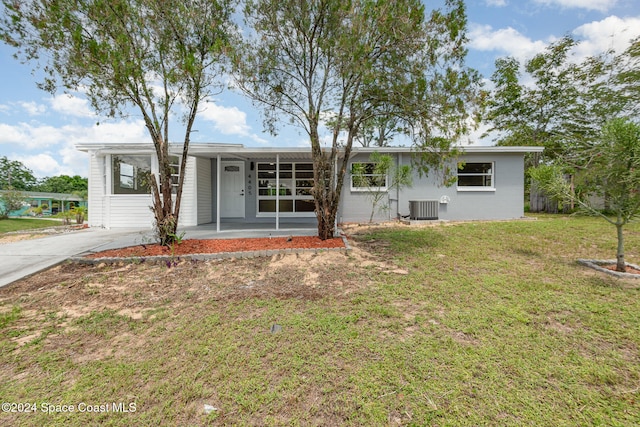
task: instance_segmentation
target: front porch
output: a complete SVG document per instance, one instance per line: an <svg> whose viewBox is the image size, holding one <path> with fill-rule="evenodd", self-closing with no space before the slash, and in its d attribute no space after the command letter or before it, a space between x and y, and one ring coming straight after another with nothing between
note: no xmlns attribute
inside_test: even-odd
<svg viewBox="0 0 640 427"><path fill-rule="evenodd" d="M219 239L234 238L282 236L294 235L303 236L312 236L317 234L317 222L316 218L292 218L280 219L279 224L276 223L274 218L254 218L250 220L242 219L221 219L219 228L215 222L195 226L179 227L178 232L185 233L184 238L197 239L205 239L214 238Z"/></svg>

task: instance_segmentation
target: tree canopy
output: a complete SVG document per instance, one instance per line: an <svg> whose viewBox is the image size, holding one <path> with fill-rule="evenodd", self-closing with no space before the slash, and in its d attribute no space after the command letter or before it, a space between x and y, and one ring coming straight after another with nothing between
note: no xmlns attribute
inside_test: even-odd
<svg viewBox="0 0 640 427"><path fill-rule="evenodd" d="M531 171L531 175L540 185L544 191L556 198L575 203L585 212L602 218L616 227L618 243L617 252L617 271L625 271L624 241L623 227L640 216L640 124L634 123L627 119L617 118L606 123L600 133L597 144L590 149L574 154L574 158L580 156L580 163L587 165L588 173L578 173L567 164L559 162L543 165ZM573 186L568 182L565 175L568 170L574 173ZM607 210L603 210L600 203L606 199Z"/></svg>
<svg viewBox="0 0 640 427"><path fill-rule="evenodd" d="M34 187L37 191L57 193L74 193L85 194L88 190L88 179L77 175L73 176L63 175L47 177L38 180L38 184Z"/></svg>
<svg viewBox="0 0 640 427"><path fill-rule="evenodd" d="M605 123L617 117L637 118L640 111L640 105L637 100L640 89L640 39L633 40L627 50L618 55L610 51L576 62L572 56L572 51L580 43L569 36L551 44L545 51L522 63L513 58L501 58L496 61L496 70L491 78L495 88L486 101L485 120L492 126L486 134L494 134L498 145L536 145L545 147L544 155L548 159L571 156L598 143L601 131Z"/></svg>
<svg viewBox="0 0 640 427"><path fill-rule="evenodd" d="M112 116L127 116L132 108L142 117L154 145L160 173L150 176L156 228L161 243L168 244L175 238L191 131L201 101L219 89L223 63L229 48L229 34L234 31L231 21L233 0L31 0L21 1L3 0L4 13L0 21L0 39L17 49L16 57L42 67L46 78L38 85L51 93L60 88L84 92L96 111ZM169 125L175 117L181 118L184 133L179 181L176 194L172 195L169 137Z"/></svg>
<svg viewBox="0 0 640 427"><path fill-rule="evenodd" d="M324 239L332 237L342 186L354 139L364 136L363 127L381 117L393 117L395 127L403 130L419 152L447 152L451 144L466 130L478 79L475 72L464 67L466 15L463 1L446 0L444 9L434 9L427 18L424 5L418 0L380 1L363 0L346 2L338 0L251 0L246 3L245 18L249 32L234 61L238 86L263 109L266 128L274 134L282 120L296 124L308 135L314 163L314 193L319 237ZM438 163L439 156L418 156L424 170ZM442 135L450 142L442 146ZM344 157L339 161L339 151L344 151ZM326 129L328 143L322 140Z"/></svg>
<svg viewBox="0 0 640 427"><path fill-rule="evenodd" d="M37 181L32 171L19 161L15 160L10 160L5 155L0 158L0 190L7 190L12 189L24 191L32 190Z"/></svg>

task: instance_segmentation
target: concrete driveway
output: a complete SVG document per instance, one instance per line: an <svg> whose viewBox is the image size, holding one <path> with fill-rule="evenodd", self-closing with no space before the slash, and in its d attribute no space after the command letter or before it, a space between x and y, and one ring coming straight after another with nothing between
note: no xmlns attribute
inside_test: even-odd
<svg viewBox="0 0 640 427"><path fill-rule="evenodd" d="M151 237L151 230L129 229L108 230L88 228L88 229L53 235L35 239L24 240L10 243L0 244L0 287L55 265L73 256L89 251L97 251L104 247L109 247L115 243L118 247L148 242Z"/></svg>

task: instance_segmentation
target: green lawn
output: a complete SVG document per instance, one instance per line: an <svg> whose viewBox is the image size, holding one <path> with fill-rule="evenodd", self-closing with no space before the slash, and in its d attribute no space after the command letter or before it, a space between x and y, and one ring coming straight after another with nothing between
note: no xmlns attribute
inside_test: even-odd
<svg viewBox="0 0 640 427"><path fill-rule="evenodd" d="M41 228L45 228L54 226L61 225L61 221L46 219L24 218L11 218L7 219L0 220L0 234L15 231L28 230Z"/></svg>
<svg viewBox="0 0 640 427"><path fill-rule="evenodd" d="M0 291L0 395L5 402L35 402L39 413L0 413L0 424L13 425L310 425L348 425L637 426L640 422L640 289L635 281L615 279L577 265L576 258L615 258L615 228L596 219L541 216L537 221L471 223L422 229L398 228L379 229L353 237L357 248L349 257L333 253L283 256L266 259L179 263L177 267L148 264L81 266L67 264ZM43 404L96 404L135 403L135 413L42 413ZM626 233L628 261L640 262L640 226L631 226ZM220 408L205 416L203 404ZM278 332L269 332L275 322L283 328Z"/></svg>

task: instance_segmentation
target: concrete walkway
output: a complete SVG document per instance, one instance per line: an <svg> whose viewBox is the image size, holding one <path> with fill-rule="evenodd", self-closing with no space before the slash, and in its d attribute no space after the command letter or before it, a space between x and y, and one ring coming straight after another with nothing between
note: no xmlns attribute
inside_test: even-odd
<svg viewBox="0 0 640 427"><path fill-rule="evenodd" d="M152 229L110 229L90 228L82 230L52 235L40 238L19 241L11 243L0 244L0 287L38 272L51 267L72 257L89 252L97 252L148 243L156 243ZM178 231L185 232L184 239L198 239L283 236L292 235L316 235L316 229L295 224L291 228L278 230L258 229L255 224L243 224L244 229L238 229L216 233L214 228L207 226L187 227Z"/></svg>
<svg viewBox="0 0 640 427"><path fill-rule="evenodd" d="M87 229L65 233L57 234L35 239L23 240L10 243L0 244L0 287L55 265L73 256L116 242L143 242L144 237L150 230L128 229L111 230L97 229Z"/></svg>

